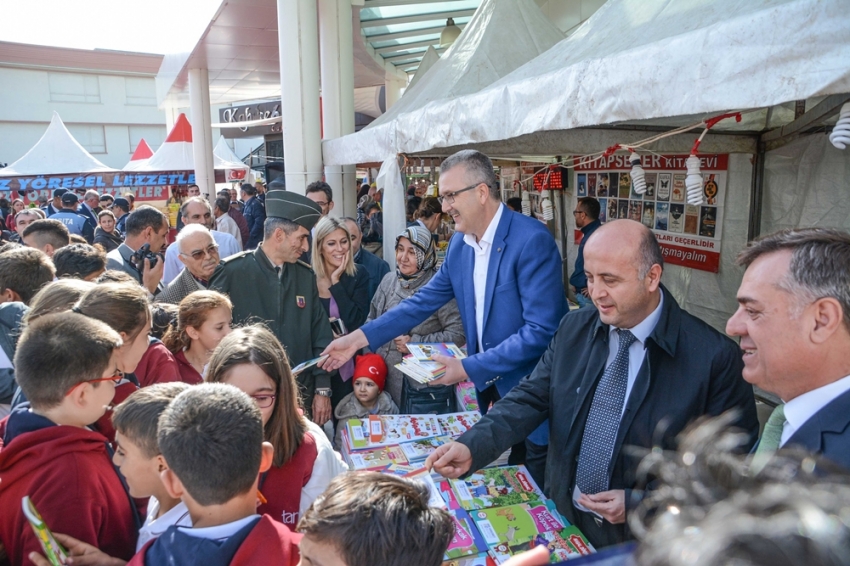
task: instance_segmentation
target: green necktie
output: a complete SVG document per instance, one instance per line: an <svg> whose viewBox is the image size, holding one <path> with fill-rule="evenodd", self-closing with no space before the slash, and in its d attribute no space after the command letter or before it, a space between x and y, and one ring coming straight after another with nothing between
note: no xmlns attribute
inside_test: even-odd
<svg viewBox="0 0 850 566"><path fill-rule="evenodd" d="M750 467L751 473L758 473L764 466L774 453L779 449L784 425L786 421L784 411L785 404L779 404L772 412L764 428L761 438L754 454L754 457Z"/></svg>

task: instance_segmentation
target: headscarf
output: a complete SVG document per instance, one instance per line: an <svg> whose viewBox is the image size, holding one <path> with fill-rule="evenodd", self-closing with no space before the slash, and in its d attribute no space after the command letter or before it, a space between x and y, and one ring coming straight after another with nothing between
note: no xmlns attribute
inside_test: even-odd
<svg viewBox="0 0 850 566"><path fill-rule="evenodd" d="M397 266L397 276L403 287L408 288L412 286L424 277L426 277L436 264L436 248L430 231L425 227L419 224L408 227L400 234L396 237L396 248L398 245L399 240L403 237L408 239L414 247L417 263L417 271L413 274L409 276L402 274Z"/></svg>

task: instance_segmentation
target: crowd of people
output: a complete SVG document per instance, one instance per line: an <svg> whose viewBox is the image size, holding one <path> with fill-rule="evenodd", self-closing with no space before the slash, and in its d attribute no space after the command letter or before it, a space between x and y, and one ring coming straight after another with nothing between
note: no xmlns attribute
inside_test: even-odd
<svg viewBox="0 0 850 566"><path fill-rule="evenodd" d="M652 231L630 219L599 223L599 204L582 198L573 214L584 235L571 281L578 304L570 310L561 280L562 257L547 226L502 204L495 170L486 155L466 149L442 161L438 197L411 186L412 213L407 228L395 237L395 270L368 248L383 238L379 190L366 183L359 189L357 217L333 217L333 188L321 181L309 185L305 196L286 191L278 181L222 191L208 199L193 185L180 206L176 238L169 246L170 218L159 209L121 197L58 190L42 209L11 202L0 257L0 564L47 564L20 508L27 494L78 564L262 564L438 566L454 532L448 514L429 507L421 484L380 474L349 473L339 453L338 421L377 414L454 413L456 383L472 381L484 416L474 427L430 456L425 465L447 478L458 478L490 464L510 447L509 464L523 464L561 513L600 550L639 539L654 542L633 555L647 564L687 563L688 528L721 514L705 508L772 482L796 482L801 499L828 480L835 497L845 497L850 456L850 234L832 229L787 230L753 241L738 257L744 271L736 311L723 334L682 308L662 282L664 257ZM447 367L444 376L424 386L393 367L419 342L452 342L467 349L467 358L434 357ZM753 385L782 399L760 433ZM832 530L847 549L850 529L845 510ZM514 559L517 566L548 563L541 550ZM690 497L682 478L699 479L702 497ZM295 366L322 356L320 363L294 373ZM438 262L438 244L449 240L448 249ZM712 417L720 419L694 429L694 423ZM710 476L727 484L707 487ZM728 473L716 473L719 458Z"/></svg>

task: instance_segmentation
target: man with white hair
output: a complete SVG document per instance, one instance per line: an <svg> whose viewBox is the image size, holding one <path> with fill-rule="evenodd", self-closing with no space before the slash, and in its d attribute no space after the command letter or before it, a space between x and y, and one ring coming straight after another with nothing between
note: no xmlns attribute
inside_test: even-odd
<svg viewBox="0 0 850 566"><path fill-rule="evenodd" d="M242 250L235 238L229 234L212 230L214 220L211 207L205 198L199 196L187 199L181 206L181 216L184 226L195 224L200 224L208 229L219 248L221 259L241 252ZM164 272L162 281L166 285L175 279L183 268L183 264L178 258L179 252L175 242L168 246L166 251Z"/></svg>
<svg viewBox="0 0 850 566"><path fill-rule="evenodd" d="M91 226L93 232L98 226L97 214L101 211L99 208L100 196L98 192L93 190L86 191L80 204L77 210L78 214L82 215Z"/></svg>
<svg viewBox="0 0 850 566"><path fill-rule="evenodd" d="M178 234L174 244L178 251L178 259L184 267L177 277L169 283L165 290L156 297L156 302L179 304L182 299L193 292L206 289L210 278L221 260L217 245L211 232L204 226L200 224L189 224Z"/></svg>

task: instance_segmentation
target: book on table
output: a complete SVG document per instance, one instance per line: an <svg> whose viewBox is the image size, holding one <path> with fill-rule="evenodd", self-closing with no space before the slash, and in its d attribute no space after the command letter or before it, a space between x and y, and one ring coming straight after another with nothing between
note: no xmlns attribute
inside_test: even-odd
<svg viewBox="0 0 850 566"><path fill-rule="evenodd" d="M481 469L464 479L454 479L450 480L461 506L467 510L475 510L544 500L545 496L536 484L524 465Z"/></svg>

